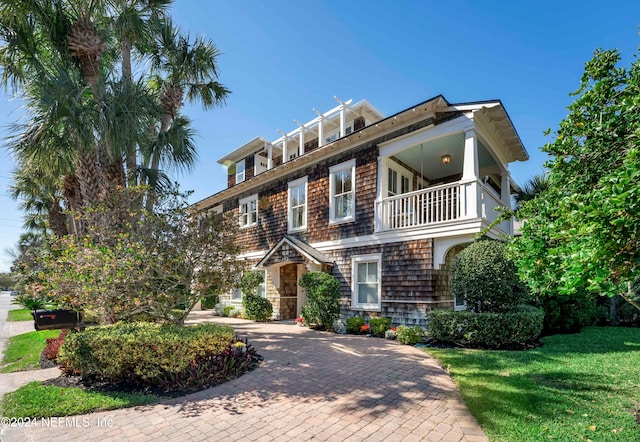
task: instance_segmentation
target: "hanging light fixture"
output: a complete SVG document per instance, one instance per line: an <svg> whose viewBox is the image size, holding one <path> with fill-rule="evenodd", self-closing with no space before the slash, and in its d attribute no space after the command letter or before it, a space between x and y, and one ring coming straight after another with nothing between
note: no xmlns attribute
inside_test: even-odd
<svg viewBox="0 0 640 442"><path fill-rule="evenodd" d="M445 154L444 156L443 154L441 158L442 164L446 165L450 163L451 161L451 156L449 154Z"/></svg>

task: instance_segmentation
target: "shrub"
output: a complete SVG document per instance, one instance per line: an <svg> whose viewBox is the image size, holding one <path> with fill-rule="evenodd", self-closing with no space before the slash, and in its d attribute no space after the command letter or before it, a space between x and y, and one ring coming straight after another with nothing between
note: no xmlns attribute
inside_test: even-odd
<svg viewBox="0 0 640 442"><path fill-rule="evenodd" d="M520 280L514 263L505 257L505 245L501 242L490 240L481 240L470 245L459 253L454 259L451 266L451 291L454 297L465 297L469 310L488 312L496 312L507 311L516 305L522 304L526 300L528 293L524 285Z"/></svg>
<svg viewBox="0 0 640 442"><path fill-rule="evenodd" d="M425 332L423 328L419 326L398 326L396 332L397 340L403 344L410 345L414 345L418 343L422 342Z"/></svg>
<svg viewBox="0 0 640 442"><path fill-rule="evenodd" d="M227 305L223 307L222 312L222 316L227 317L235 317L230 314L235 310L236 310L236 307L232 305Z"/></svg>
<svg viewBox="0 0 640 442"><path fill-rule="evenodd" d="M47 338L45 347L42 352L42 356L49 360L54 361L58 358L60 350L64 342L65 338L68 333L68 330L64 329L60 331L58 338Z"/></svg>
<svg viewBox="0 0 640 442"><path fill-rule="evenodd" d="M14 297L13 302L15 304L21 305L24 308L31 310L41 309L45 307L49 302L47 298L36 291L32 294L22 293Z"/></svg>
<svg viewBox="0 0 640 442"><path fill-rule="evenodd" d="M371 327L371 331L373 335L380 337L384 336L386 331L388 331L391 327L391 319L383 317L373 317L368 321Z"/></svg>
<svg viewBox="0 0 640 442"><path fill-rule="evenodd" d="M390 329L385 332L385 338L390 340L394 340L397 338L397 334L396 330Z"/></svg>
<svg viewBox="0 0 640 442"><path fill-rule="evenodd" d="M521 347L534 342L538 339L542 330L544 313L541 309L530 306L520 306L510 312L499 313L487 312L478 313L472 312L458 312L443 310L434 311L429 313L428 327L430 336L438 341L469 347L494 348L492 349Z"/></svg>
<svg viewBox="0 0 640 442"><path fill-rule="evenodd" d="M302 315L306 323L320 329L325 329L331 326L335 320L339 318L340 312L340 284L338 280L330 274L322 272L308 272L301 277L298 284L306 290L307 302L302 311Z"/></svg>
<svg viewBox="0 0 640 442"><path fill-rule="evenodd" d="M256 321L266 321L271 318L273 310L272 303L267 299L257 295L251 294L247 294L242 297L245 318Z"/></svg>
<svg viewBox="0 0 640 442"><path fill-rule="evenodd" d="M345 334L347 331L347 329L345 325L342 321L338 320L335 320L333 324L333 329L335 333L340 334Z"/></svg>
<svg viewBox="0 0 640 442"><path fill-rule="evenodd" d="M365 322L364 318L357 316L353 316L355 317L351 317L347 318L346 323L346 329L347 333L355 334L359 334L360 332L361 327L365 324Z"/></svg>
<svg viewBox="0 0 640 442"><path fill-rule="evenodd" d="M212 295L201 298L201 306L206 309L211 309L215 308L218 303L219 299L218 295Z"/></svg>
<svg viewBox="0 0 640 442"><path fill-rule="evenodd" d="M581 331L583 327L598 323L604 314L603 309L599 309L594 298L585 293L571 295L549 295L540 297L536 305L544 310L543 335L550 335L564 333L577 333Z"/></svg>
<svg viewBox="0 0 640 442"><path fill-rule="evenodd" d="M186 327L166 326L144 323L121 323L110 326L89 328L81 333L74 333L67 336L58 358L59 366L67 373L76 373L82 369L89 375L99 376L113 383L124 382L139 386L152 386L170 390L198 387L207 380L218 379L236 374L239 366L246 368L246 364L234 360L246 354L246 349L239 353L234 346L240 347L230 327L213 324L203 324ZM214 368L223 372L211 372ZM255 352L250 352L251 357L255 356Z"/></svg>

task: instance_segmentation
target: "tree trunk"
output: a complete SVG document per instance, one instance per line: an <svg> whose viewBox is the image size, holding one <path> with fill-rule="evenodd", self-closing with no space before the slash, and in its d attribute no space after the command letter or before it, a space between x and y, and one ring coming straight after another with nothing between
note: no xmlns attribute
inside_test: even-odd
<svg viewBox="0 0 640 442"><path fill-rule="evenodd" d="M619 316L619 297L617 295L609 298L609 314L610 324L617 327L620 323Z"/></svg>
<svg viewBox="0 0 640 442"><path fill-rule="evenodd" d="M63 211L62 207L60 205L60 201L54 200L51 208L48 213L48 220L50 229L52 230L55 236L59 238L68 235L67 222L66 216Z"/></svg>

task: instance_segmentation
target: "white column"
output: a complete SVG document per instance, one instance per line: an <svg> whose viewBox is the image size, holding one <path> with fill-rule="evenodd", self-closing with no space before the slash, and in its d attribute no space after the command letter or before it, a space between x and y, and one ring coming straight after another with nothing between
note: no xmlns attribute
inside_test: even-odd
<svg viewBox="0 0 640 442"><path fill-rule="evenodd" d="M300 128L299 137L299 145L300 143L299 151L299 155L303 155L304 153L304 128L302 127Z"/></svg>
<svg viewBox="0 0 640 442"><path fill-rule="evenodd" d="M318 129L318 147L320 147L324 145L324 115L316 109L314 107L313 111L317 114L319 118Z"/></svg>
<svg viewBox="0 0 640 442"><path fill-rule="evenodd" d="M270 169L273 167L273 147L271 143L268 143L267 146L267 168Z"/></svg>
<svg viewBox="0 0 640 442"><path fill-rule="evenodd" d="M477 140L474 129L470 129L465 132L464 156L462 180L470 180L472 179L479 180L478 152L477 145Z"/></svg>
<svg viewBox="0 0 640 442"><path fill-rule="evenodd" d="M288 138L285 134L283 141L283 163L287 162L289 160L288 149Z"/></svg>
<svg viewBox="0 0 640 442"><path fill-rule="evenodd" d="M467 218L476 218L481 216L478 209L481 209L480 202L479 170L478 157L477 140L474 129L465 130L465 139L463 165L462 182L468 181L464 185L466 205L465 214Z"/></svg>
<svg viewBox="0 0 640 442"><path fill-rule="evenodd" d="M507 171L501 173L501 200L505 205L506 207L511 208L510 182L510 173Z"/></svg>

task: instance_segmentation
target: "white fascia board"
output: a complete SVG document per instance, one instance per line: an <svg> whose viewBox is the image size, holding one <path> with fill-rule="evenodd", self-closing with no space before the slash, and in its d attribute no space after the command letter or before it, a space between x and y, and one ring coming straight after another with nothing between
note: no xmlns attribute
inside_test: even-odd
<svg viewBox="0 0 640 442"><path fill-rule="evenodd" d="M498 101L490 101L486 102L471 103L457 104L452 104L443 110L447 112L457 111L464 112L480 110L484 108L491 108L501 106L501 103Z"/></svg>

